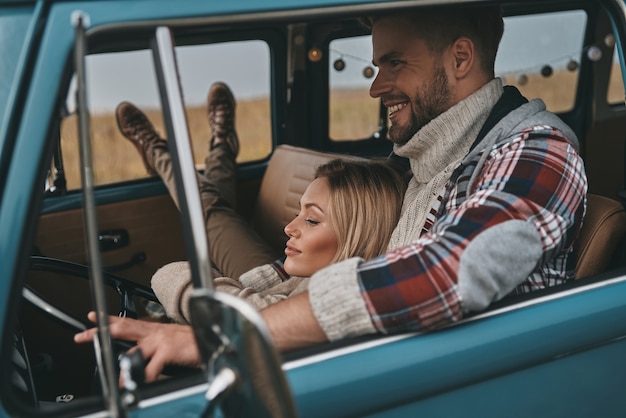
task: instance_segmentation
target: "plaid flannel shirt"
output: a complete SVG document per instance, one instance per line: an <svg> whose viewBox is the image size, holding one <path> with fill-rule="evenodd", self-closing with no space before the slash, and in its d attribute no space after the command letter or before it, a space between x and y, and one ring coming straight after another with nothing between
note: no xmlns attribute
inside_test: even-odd
<svg viewBox="0 0 626 418"><path fill-rule="evenodd" d="M431 213L436 213L436 219L428 221L422 235L409 246L403 247L360 265L358 271L362 293L374 325L381 332L429 329L459 320L464 314L457 281L461 257L472 239L493 226L512 220L520 220L533 224L540 236L543 255L530 277L520 277L513 293L526 292L558 284L573 278L573 245L582 224L587 186L583 163L576 150L560 132L547 126L534 126L484 152L489 152L473 184L469 183L482 153L458 167L445 188L438 205Z"/></svg>

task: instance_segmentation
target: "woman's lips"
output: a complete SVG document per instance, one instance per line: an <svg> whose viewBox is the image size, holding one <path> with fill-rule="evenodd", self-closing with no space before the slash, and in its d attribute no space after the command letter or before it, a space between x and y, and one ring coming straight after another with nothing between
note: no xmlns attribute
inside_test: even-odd
<svg viewBox="0 0 626 418"><path fill-rule="evenodd" d="M285 255L288 256L294 256L300 254L300 251L296 249L293 247L287 246L284 251Z"/></svg>

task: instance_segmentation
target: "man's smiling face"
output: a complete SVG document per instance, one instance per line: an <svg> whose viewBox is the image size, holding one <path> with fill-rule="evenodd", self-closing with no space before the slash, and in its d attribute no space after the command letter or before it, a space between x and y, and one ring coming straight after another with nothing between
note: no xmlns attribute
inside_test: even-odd
<svg viewBox="0 0 626 418"><path fill-rule="evenodd" d="M370 89L370 95L375 98L380 98L389 111L390 126L389 136L393 143L403 145L420 129L452 106L453 96L441 58L432 51L425 40L416 36L412 29L409 20L401 17L382 17L375 22L372 29L373 53L373 63L380 69Z"/></svg>

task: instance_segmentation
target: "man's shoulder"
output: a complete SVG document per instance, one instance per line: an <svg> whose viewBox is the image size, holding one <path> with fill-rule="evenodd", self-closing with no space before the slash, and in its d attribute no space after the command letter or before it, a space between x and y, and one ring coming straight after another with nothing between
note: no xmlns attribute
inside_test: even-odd
<svg viewBox="0 0 626 418"><path fill-rule="evenodd" d="M535 139L545 134L547 140L551 138L568 141L577 151L579 148L579 142L577 137L573 130L557 115L547 110L544 102L540 99L533 99L521 105L507 114L492 130L488 135L494 134L498 137L490 142L496 144L505 143L514 140L520 136L526 139Z"/></svg>

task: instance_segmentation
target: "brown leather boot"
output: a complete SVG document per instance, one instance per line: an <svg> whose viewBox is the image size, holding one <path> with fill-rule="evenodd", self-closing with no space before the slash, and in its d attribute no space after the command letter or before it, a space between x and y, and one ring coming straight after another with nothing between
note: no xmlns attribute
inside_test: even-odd
<svg viewBox="0 0 626 418"><path fill-rule="evenodd" d="M148 173L153 176L158 174L155 170L153 160L153 151L158 148L168 150L167 142L158 135L154 127L145 114L132 104L128 102L121 102L116 109L116 118L119 129L124 136L133 144L141 156L144 164Z"/></svg>
<svg viewBox="0 0 626 418"><path fill-rule="evenodd" d="M227 85L220 82L215 82L210 88L207 99L207 110L208 122L212 132L212 137L209 143L209 148L212 149L219 145L223 145L230 149L236 157L239 151L239 142L235 127L235 111L236 103L233 94Z"/></svg>

